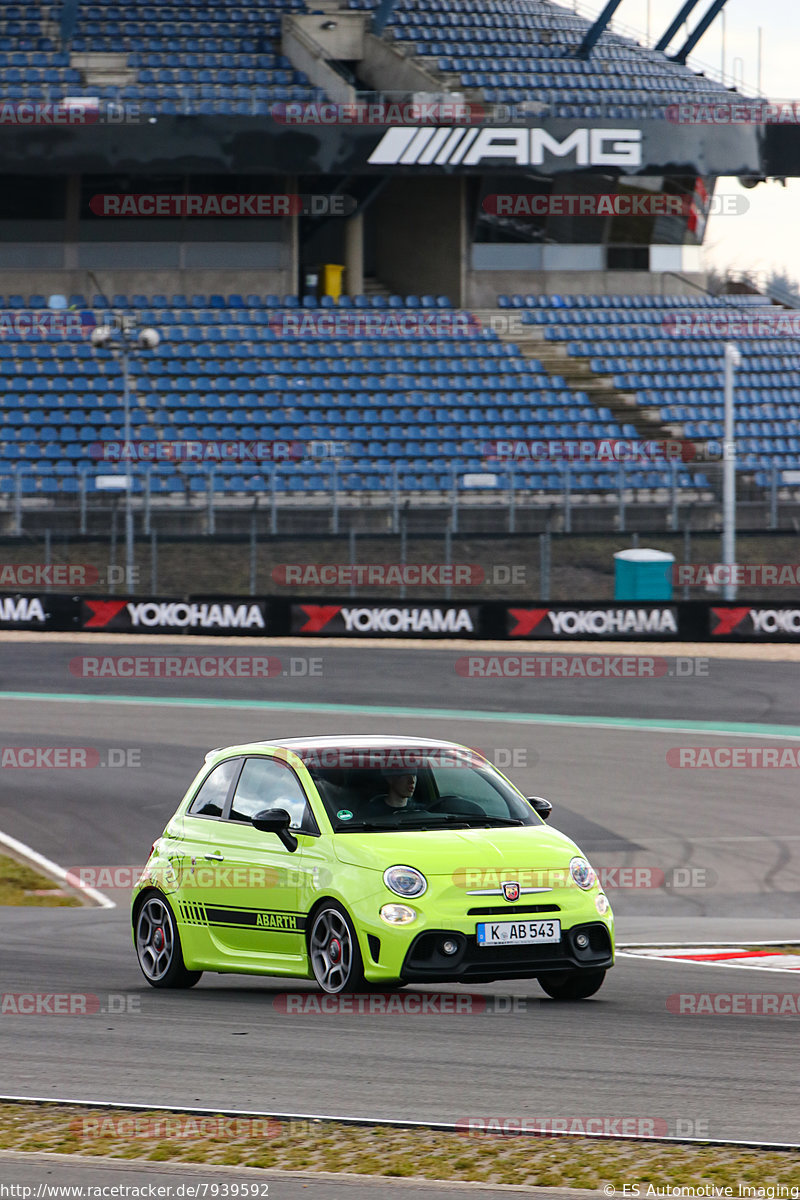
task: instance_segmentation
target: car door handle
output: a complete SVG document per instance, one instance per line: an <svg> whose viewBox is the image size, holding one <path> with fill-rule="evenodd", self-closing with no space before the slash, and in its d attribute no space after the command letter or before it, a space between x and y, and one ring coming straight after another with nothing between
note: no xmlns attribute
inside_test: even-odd
<svg viewBox="0 0 800 1200"><path fill-rule="evenodd" d="M209 853L204 855L204 858L208 860L220 861L224 861L224 856L220 853Z"/></svg>

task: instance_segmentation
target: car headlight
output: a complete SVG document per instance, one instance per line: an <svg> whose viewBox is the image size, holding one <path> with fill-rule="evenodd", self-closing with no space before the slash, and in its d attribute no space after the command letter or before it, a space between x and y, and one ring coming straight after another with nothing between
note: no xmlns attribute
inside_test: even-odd
<svg viewBox="0 0 800 1200"><path fill-rule="evenodd" d="M604 915L609 912L610 908L609 902L604 894L600 893L596 898L595 903L597 911L600 915Z"/></svg>
<svg viewBox="0 0 800 1200"><path fill-rule="evenodd" d="M427 882L423 874L412 867L401 865L389 867L383 874L384 883L391 891L400 896L408 898L421 896L427 890Z"/></svg>
<svg viewBox="0 0 800 1200"><path fill-rule="evenodd" d="M589 862L583 856L576 856L570 860L570 875L574 883L583 890L588 890L592 888L596 881L595 873Z"/></svg>
<svg viewBox="0 0 800 1200"><path fill-rule="evenodd" d="M406 925L411 923L416 920L417 914L415 910L408 906L400 904L386 904L380 910L380 916L387 924L396 925Z"/></svg>

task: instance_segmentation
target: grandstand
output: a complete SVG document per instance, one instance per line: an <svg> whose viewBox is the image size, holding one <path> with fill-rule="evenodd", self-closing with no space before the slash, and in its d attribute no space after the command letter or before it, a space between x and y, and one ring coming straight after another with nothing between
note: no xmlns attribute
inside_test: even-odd
<svg viewBox="0 0 800 1200"><path fill-rule="evenodd" d="M162 0L82 2L68 51L60 46L55 4L5 4L0 22L6 50L0 56L6 98L55 101L79 93L91 82L91 95L120 102L135 101L147 113L227 113L233 115L268 114L273 103L327 98L274 47L281 45L282 17L319 11L373 14L376 0L346 0L318 5L298 0L193 0L176 3ZM544 0L398 0L386 28L387 41L442 76L442 91L471 95L486 102L513 104L538 116L630 118L638 112L658 115L675 103L730 98L729 88L671 61L667 56L611 32L603 32L588 61L574 57L591 24L588 20ZM92 82L93 71L121 77L119 82Z"/></svg>
<svg viewBox="0 0 800 1200"><path fill-rule="evenodd" d="M393 10L388 29L395 39L445 76L449 91L473 91L487 102L511 104L534 115L584 119L598 117L630 119L634 115L662 115L669 106L688 101L707 102L731 95L721 84L687 70L664 55L611 32L604 32L587 61L575 56L590 27L589 20L545 0L466 0L400 0ZM374 0L346 0L350 10L373 10Z"/></svg>
<svg viewBox="0 0 800 1200"><path fill-rule="evenodd" d="M634 466L498 456L497 441L686 438L702 449L722 437L722 337L676 337L667 327L676 310L730 312L736 298L708 296L694 261L722 161L759 173L752 130L728 130L721 148L696 129L675 126L667 115L674 104L731 99L731 88L607 29L582 53L592 22L546 0L397 0L382 27L374 0L196 0L80 2L73 30L61 29L57 4L6 4L0 16L0 67L5 105L76 103L135 107L140 116L129 126L3 131L0 155L16 188L0 204L0 307L8 314L42 310L53 292L101 326L130 318L162 334L156 352L131 355L131 436L137 443L225 442L300 443L306 450L290 459L217 466L159 456L133 469L135 489L158 505L199 504L210 489L245 509L261 495L325 506L333 492L358 505L385 503L400 492L423 504L454 492L479 506L511 489L531 503L551 506L566 490L578 500L603 506L624 486L642 502L662 504L670 494L711 506L719 499L716 463ZM97 476L124 470L102 449L121 440L124 420L121 361L84 337L37 337L5 331L0 343L0 496L69 507L78 493L94 499ZM295 129L275 116L281 105L428 96L511 107L510 135L544 126L548 154L524 167L491 148L485 159L400 156L396 171L375 162L386 129ZM800 341L754 338L739 342L746 361L739 382L742 477L757 488L775 487L775 471L792 470L800 443ZM187 221L107 220L101 231L88 206L95 193L222 191L299 190L352 195L358 208L350 220L315 222L303 217L187 227ZM665 223L491 222L476 203L501 177L508 190L621 192L662 190L695 198L687 219ZM418 332L284 334L283 317L302 312L444 313L464 317L466 326ZM324 262L345 264L345 293L320 295L308 279ZM600 157L587 171L569 139L599 121ZM624 121L642 161L631 171L607 147ZM336 443L335 458L313 450ZM767 313L758 296L745 301Z"/></svg>
<svg viewBox="0 0 800 1200"><path fill-rule="evenodd" d="M274 45L280 42L281 14L306 11L302 0L250 0L245 6L221 1L213 4L81 3L76 27L67 50L61 47L55 5L5 5L0 24L6 50L0 57L6 97L10 100L58 101L67 96L90 94L102 100L138 104L144 113L196 113L223 112L246 115L269 111L273 102L325 99Z"/></svg>

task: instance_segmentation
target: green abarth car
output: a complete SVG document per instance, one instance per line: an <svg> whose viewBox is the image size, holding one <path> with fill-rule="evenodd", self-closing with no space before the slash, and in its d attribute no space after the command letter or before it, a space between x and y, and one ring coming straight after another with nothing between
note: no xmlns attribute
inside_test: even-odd
<svg viewBox="0 0 800 1200"><path fill-rule="evenodd" d="M133 892L133 940L143 975L153 987L191 987L204 971L312 978L328 993L438 982L479 983L512 978L536 978L552 998L574 1000L594 995L614 961L613 914L591 866L571 839L545 825L551 805L541 797L526 797L480 753L462 745L432 739L345 735L291 738L212 750L151 853Z"/></svg>

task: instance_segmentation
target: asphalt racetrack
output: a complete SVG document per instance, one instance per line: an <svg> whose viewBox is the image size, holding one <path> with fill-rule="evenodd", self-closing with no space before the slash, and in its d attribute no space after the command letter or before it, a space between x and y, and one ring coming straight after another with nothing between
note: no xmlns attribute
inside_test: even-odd
<svg viewBox="0 0 800 1200"><path fill-rule="evenodd" d="M141 864L210 747L298 733L396 732L453 739L476 747L497 761L526 793L546 795L554 805L552 823L573 837L606 877L620 942L796 940L800 923L796 768L692 769L671 765L682 747L800 748L796 664L714 658L655 678L471 679L455 666L466 650L306 644L271 648L184 640L179 643L4 640L0 648L1 745L8 747L86 746L122 765L80 770L6 768L0 772L0 830L68 868ZM533 980L475 986L463 1011L287 1015L279 994L314 991L308 983L209 975L190 993L155 992L145 985L132 950L125 891L108 891L118 907L63 910L7 909L0 911L0 974L3 992L81 992L100 997L102 1010L88 1017L1 1015L2 1092L7 1095L442 1122L486 1119L651 1120L667 1135L798 1142L797 1016L679 1014L673 996L688 993L800 993L800 973L650 961L622 955L595 1000L574 1004L549 1002ZM278 654L285 667L272 679L84 679L73 660L82 656L188 654ZM451 996L468 989L444 986L431 990Z"/></svg>

